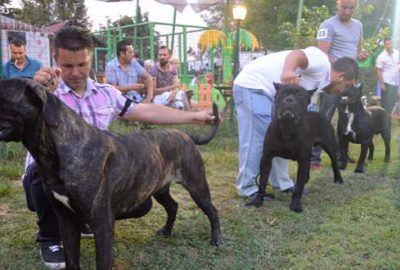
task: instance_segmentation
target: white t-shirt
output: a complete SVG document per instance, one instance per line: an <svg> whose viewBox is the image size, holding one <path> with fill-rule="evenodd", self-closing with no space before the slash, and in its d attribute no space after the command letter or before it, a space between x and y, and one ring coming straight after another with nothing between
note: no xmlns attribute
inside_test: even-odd
<svg viewBox="0 0 400 270"><path fill-rule="evenodd" d="M276 91L273 82L281 83L280 77L282 73L285 60L287 56L291 51L283 51L260 57L247 64L235 79L234 84L246 88L264 90L268 96L274 98ZM330 75L331 65L326 54L316 47L309 47L302 50L305 54L309 64L305 70L299 68L295 71L299 76L299 85L308 90L312 90L316 88L321 89L328 85L330 81Z"/></svg>
<svg viewBox="0 0 400 270"><path fill-rule="evenodd" d="M378 68L382 70L382 75L384 83L397 86L398 84L399 86L399 51L395 49L394 48L392 54L387 54L389 53L385 50L379 55L376 61L376 68Z"/></svg>

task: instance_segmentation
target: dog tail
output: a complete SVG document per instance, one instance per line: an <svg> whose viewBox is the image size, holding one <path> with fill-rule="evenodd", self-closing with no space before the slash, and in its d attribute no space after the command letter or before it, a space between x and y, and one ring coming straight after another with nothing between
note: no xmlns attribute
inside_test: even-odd
<svg viewBox="0 0 400 270"><path fill-rule="evenodd" d="M218 130L220 123L221 120L219 114L218 106L214 103L213 104L213 114L215 117L215 118L211 127L211 129L208 134L204 135L197 136L193 135L189 135L190 137L196 145L201 145L206 144L212 140L215 136Z"/></svg>

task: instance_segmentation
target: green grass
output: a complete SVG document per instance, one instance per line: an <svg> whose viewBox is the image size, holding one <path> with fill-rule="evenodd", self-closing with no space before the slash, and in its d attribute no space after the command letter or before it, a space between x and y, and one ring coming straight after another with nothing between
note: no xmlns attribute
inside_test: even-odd
<svg viewBox="0 0 400 270"><path fill-rule="evenodd" d="M224 242L220 248L209 247L210 230L208 220L196 206L184 188L174 183L171 194L179 204L178 218L171 237L165 238L154 233L165 223L165 212L156 202L150 214L140 219L116 222L114 251L115 255L115 269L284 269L400 269L400 168L396 137L400 131L396 126L392 132L392 159L388 165L383 162L383 145L379 136L375 138L376 150L375 160L367 163L366 174L357 174L353 172L355 164L351 164L343 173L344 185L335 185L327 157L323 156L323 170L312 171L310 181L307 185L309 192L302 200L305 209L302 215L289 211L290 195L276 192L276 200L266 202L258 209L244 207L245 200L237 195L235 185L237 166L237 133L234 125L226 121L215 139L207 145L200 147L206 164L207 174L214 204L219 211ZM36 216L26 208L23 190L18 178L23 168L23 150L2 157L0 168L0 269L43 269L34 236L36 232ZM81 260L82 269L94 269L94 239L82 239ZM127 133L136 127L115 124L112 129ZM190 133L201 133L201 127L178 127ZM351 145L351 156L358 157L359 145ZM297 164L290 162L290 174L294 178L296 174Z"/></svg>

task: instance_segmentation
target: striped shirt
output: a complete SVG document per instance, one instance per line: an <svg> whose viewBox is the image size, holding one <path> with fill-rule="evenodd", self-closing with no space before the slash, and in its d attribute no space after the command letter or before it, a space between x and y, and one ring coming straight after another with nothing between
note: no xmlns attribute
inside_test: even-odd
<svg viewBox="0 0 400 270"><path fill-rule="evenodd" d="M79 96L76 92L66 85L64 81L61 81L54 94L64 102L69 107L77 113L87 122L97 127L102 130L107 130L112 121L118 117L118 115L122 110L127 99L116 89L112 85L97 83L88 78L87 83L86 90L83 96ZM34 160L28 151L25 166L25 170ZM128 109L126 113L133 113L135 104L133 103Z"/></svg>

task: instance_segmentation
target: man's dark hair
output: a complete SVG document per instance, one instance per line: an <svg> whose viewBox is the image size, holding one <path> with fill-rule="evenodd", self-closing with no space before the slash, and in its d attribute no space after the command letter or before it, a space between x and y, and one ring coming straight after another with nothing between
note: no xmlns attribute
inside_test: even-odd
<svg viewBox="0 0 400 270"><path fill-rule="evenodd" d="M159 51L163 49L167 49L169 54L170 55L171 55L171 51L170 50L167 46L163 45L159 47L158 50Z"/></svg>
<svg viewBox="0 0 400 270"><path fill-rule="evenodd" d="M126 52L128 46L132 46L132 42L129 40L124 39L124 40L119 41L117 44L117 56L119 56L122 54L120 53Z"/></svg>
<svg viewBox="0 0 400 270"><path fill-rule="evenodd" d="M385 37L383 41L384 41L385 44L387 41L391 41L393 40L389 37Z"/></svg>
<svg viewBox="0 0 400 270"><path fill-rule="evenodd" d="M359 71L358 66L355 60L349 57L344 57L337 59L332 65L332 67L335 71L344 73L344 77L346 80L350 80L354 79L357 80L359 76Z"/></svg>
<svg viewBox="0 0 400 270"><path fill-rule="evenodd" d="M8 43L11 45L13 45L17 47L25 47L26 45L24 41L20 39L13 39Z"/></svg>
<svg viewBox="0 0 400 270"><path fill-rule="evenodd" d="M55 37L54 41L54 45L55 53L56 53L59 48L72 51L78 51L86 49L89 49L89 51L93 51L93 40L90 34L89 30L80 27L74 26L70 26L68 27L64 27L57 31Z"/></svg>

